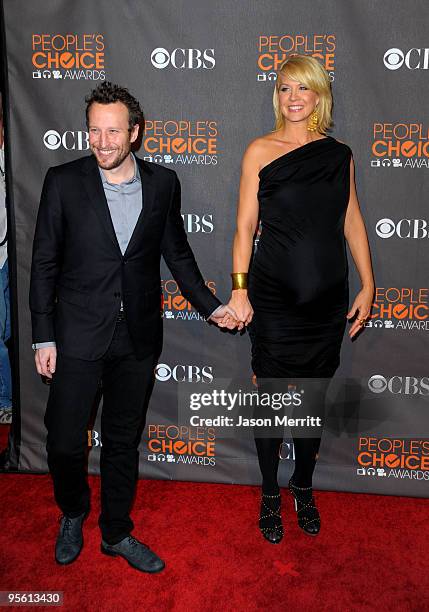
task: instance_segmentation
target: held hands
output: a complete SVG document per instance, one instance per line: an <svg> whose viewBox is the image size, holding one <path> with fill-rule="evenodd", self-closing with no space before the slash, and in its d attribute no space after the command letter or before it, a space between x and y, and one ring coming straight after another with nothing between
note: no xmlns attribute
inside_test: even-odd
<svg viewBox="0 0 429 612"><path fill-rule="evenodd" d="M252 320L254 311L252 307L248 298L247 289L233 289L230 300L228 305L236 314L238 326L239 331L249 324Z"/></svg>
<svg viewBox="0 0 429 612"><path fill-rule="evenodd" d="M209 320L214 322L217 326L222 328L225 327L230 330L235 329L239 325L239 321L237 320L237 316L234 310L228 305L221 305L209 318Z"/></svg>
<svg viewBox="0 0 429 612"><path fill-rule="evenodd" d="M233 289L229 303L218 308L209 318L220 327L226 327L230 330L237 328L240 331L251 322L253 315L253 309L247 297L247 273L231 273Z"/></svg>
<svg viewBox="0 0 429 612"><path fill-rule="evenodd" d="M372 288L363 288L357 295L350 310L346 316L349 321L356 316L356 318L349 331L349 337L352 338L363 328L366 321L369 317L373 299L373 294L374 292Z"/></svg>
<svg viewBox="0 0 429 612"><path fill-rule="evenodd" d="M41 375L46 377L52 380L52 376L55 372L56 366L57 351L56 347L46 347L35 350L35 361L37 372Z"/></svg>

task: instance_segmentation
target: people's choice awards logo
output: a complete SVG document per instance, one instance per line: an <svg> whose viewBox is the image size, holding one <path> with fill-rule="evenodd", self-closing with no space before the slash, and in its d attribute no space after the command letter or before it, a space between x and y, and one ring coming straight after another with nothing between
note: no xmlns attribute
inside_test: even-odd
<svg viewBox="0 0 429 612"><path fill-rule="evenodd" d="M39 79L100 80L105 80L105 45L104 36L100 33L78 34L74 33L62 34L49 34L33 33L32 38L32 55L33 79Z"/></svg>
<svg viewBox="0 0 429 612"><path fill-rule="evenodd" d="M371 147L371 167L376 168L390 168L394 169L403 168L429 168L429 128L422 123L409 123L404 121L395 123L374 123L372 129L373 135Z"/></svg>
<svg viewBox="0 0 429 612"><path fill-rule="evenodd" d="M148 438L147 445L148 451L147 460L153 462L194 464L202 466L215 466L215 430L211 427L196 427L160 424L150 424L148 427Z"/></svg>
<svg viewBox="0 0 429 612"><path fill-rule="evenodd" d="M261 34L258 38L257 47L258 53L257 64L258 70L257 77L257 81L261 81L268 82L276 80L276 72L284 61L293 55L299 54L308 55L318 59L328 72L331 81L334 81L335 75L336 34L334 34Z"/></svg>
<svg viewBox="0 0 429 612"><path fill-rule="evenodd" d="M75 150L85 151L89 149L89 136L87 131L74 131L68 130L61 132L52 129L45 132L43 136L43 142L46 148L50 150L57 150L61 147L68 151Z"/></svg>
<svg viewBox="0 0 429 612"><path fill-rule="evenodd" d="M358 447L357 462L359 466L356 470L358 476L380 477L402 479L429 480L429 440L423 439L395 438L360 437L358 441Z"/></svg>
<svg viewBox="0 0 429 612"><path fill-rule="evenodd" d="M429 331L429 288L393 287L377 287L375 291L374 301L372 307L371 314L371 318L365 323L365 327L376 329L382 329L410 331ZM372 390L375 391L376 384Z"/></svg>
<svg viewBox="0 0 429 612"><path fill-rule="evenodd" d="M210 70L214 68L216 64L214 54L214 49L206 49L202 50L193 48L186 49L182 48L177 48L171 51L159 46L153 50L151 54L151 62L154 67L158 69L164 69L170 66L175 69L192 69L190 70L203 69Z"/></svg>
<svg viewBox="0 0 429 612"><path fill-rule="evenodd" d="M191 321L200 321L204 322L205 318L196 311L188 300L182 295L177 282L173 279L161 279L163 317L169 319ZM207 280L206 285L212 292L216 296L216 283L212 280Z"/></svg>
<svg viewBox="0 0 429 612"><path fill-rule="evenodd" d="M398 48L391 48L385 52L383 59L384 64L387 69L392 71L397 70L403 66L411 70L424 69L429 69L429 48L412 48L405 52Z"/></svg>
<svg viewBox="0 0 429 612"><path fill-rule="evenodd" d="M142 144L146 153L144 160L158 163L190 165L218 165L218 125L216 120L206 120L170 119L168 120L146 120L145 129Z"/></svg>

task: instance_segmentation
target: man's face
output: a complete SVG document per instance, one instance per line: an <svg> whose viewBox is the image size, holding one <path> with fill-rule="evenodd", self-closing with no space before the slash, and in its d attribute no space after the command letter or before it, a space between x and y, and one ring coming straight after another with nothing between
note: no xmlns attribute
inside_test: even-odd
<svg viewBox="0 0 429 612"><path fill-rule="evenodd" d="M131 131L129 128L129 115L127 107L121 102L116 102L108 104L93 103L90 107L88 114L89 145L98 162L99 167L106 170L111 170L120 166L124 160L129 155L131 148L131 144L137 139L139 128L137 124Z"/></svg>

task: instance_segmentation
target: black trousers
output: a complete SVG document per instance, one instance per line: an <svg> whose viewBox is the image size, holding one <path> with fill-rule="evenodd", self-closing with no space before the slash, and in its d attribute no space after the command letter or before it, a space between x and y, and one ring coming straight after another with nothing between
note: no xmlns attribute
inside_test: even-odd
<svg viewBox="0 0 429 612"><path fill-rule="evenodd" d="M72 358L58 353L56 370L51 384L45 419L48 434L47 441L48 463L53 480L55 499L64 514L75 517L89 510L89 489L86 476L87 458L87 426L100 381L103 389L103 407L101 419L101 437L102 443L100 459L101 485L101 511L99 522L103 539L111 544L118 543L134 529L130 515L138 474L138 447L144 426L148 403L153 386L156 355L139 360L135 357L126 322L118 319L112 341L107 352L101 359L89 361Z"/></svg>

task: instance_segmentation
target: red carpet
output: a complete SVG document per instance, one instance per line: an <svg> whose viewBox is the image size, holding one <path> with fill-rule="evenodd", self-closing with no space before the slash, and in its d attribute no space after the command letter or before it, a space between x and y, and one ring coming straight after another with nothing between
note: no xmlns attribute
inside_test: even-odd
<svg viewBox="0 0 429 612"><path fill-rule="evenodd" d="M322 518L322 530L318 537L312 538L301 532L297 526L291 497L283 490L283 501L286 535L281 544L276 546L265 543L257 528L259 493L256 487L157 481L140 481L133 517L136 525L135 535L151 546L166 562L166 569L158 575L141 574L129 567L124 560L106 557L99 552L99 534L97 525L99 478L90 478L93 493L92 512L84 527L85 548L73 566L61 567L54 563L53 545L57 530L58 512L54 504L48 476L18 475L0 475L1 498L0 505L0 590L62 590L64 594L64 609L75 612L81 610L150 610L183 612L196 611L349 611L370 612L421 611L429 609L427 559L429 529L426 500L421 499L326 492L316 493Z"/></svg>

